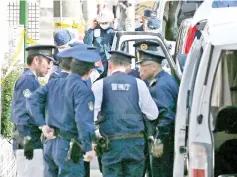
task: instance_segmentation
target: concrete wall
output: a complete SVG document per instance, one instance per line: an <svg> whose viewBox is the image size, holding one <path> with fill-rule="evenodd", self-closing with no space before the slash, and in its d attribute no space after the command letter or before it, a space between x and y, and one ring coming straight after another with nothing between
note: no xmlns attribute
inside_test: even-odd
<svg viewBox="0 0 237 177"><path fill-rule="evenodd" d="M53 37L54 28L53 11L53 0L39 0L40 6L40 39L39 43L44 44L54 44Z"/></svg>

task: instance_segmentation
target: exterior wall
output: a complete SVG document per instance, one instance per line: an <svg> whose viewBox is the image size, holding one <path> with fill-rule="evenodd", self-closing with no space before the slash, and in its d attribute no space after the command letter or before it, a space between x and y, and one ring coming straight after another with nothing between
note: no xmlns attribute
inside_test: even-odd
<svg viewBox="0 0 237 177"><path fill-rule="evenodd" d="M39 20L40 26L40 38L39 43L44 44L54 44L53 37L54 28L53 11L53 0L39 0L40 2L40 16Z"/></svg>

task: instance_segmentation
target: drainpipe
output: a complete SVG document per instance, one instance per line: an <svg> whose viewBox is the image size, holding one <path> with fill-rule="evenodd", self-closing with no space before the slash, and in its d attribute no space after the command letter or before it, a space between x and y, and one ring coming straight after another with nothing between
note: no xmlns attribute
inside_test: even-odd
<svg viewBox="0 0 237 177"><path fill-rule="evenodd" d="M24 29L27 30L28 28L28 4L27 0L20 0L20 24L23 25L24 25ZM25 34L24 39L24 60L26 64L27 52L25 50L25 49L27 46L27 39Z"/></svg>

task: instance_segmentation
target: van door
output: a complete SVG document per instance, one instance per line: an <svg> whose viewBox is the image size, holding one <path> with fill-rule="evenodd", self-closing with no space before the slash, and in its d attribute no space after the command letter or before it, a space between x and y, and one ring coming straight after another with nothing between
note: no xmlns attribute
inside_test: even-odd
<svg viewBox="0 0 237 177"><path fill-rule="evenodd" d="M216 61L220 54L220 48L212 46L210 42L204 49L204 52L200 64L197 74L195 85L193 93L193 97L190 116L188 137L189 137L188 143L189 149L189 177L195 176L195 174L202 174L199 176L211 177L212 175L213 147L213 139L212 134L210 130L210 123L208 118L209 116L209 103L208 99L210 99L210 88L211 80L208 80L209 77L212 76L215 71L213 68L216 64Z"/></svg>
<svg viewBox="0 0 237 177"><path fill-rule="evenodd" d="M173 177L180 176L184 176L185 166L185 160L187 160L187 151L186 153L187 147L187 136L188 124L189 114L191 106L191 98L192 98L191 94L192 86L196 78L196 72L198 68L202 54L203 50L202 49L202 41L198 40L195 40L190 53L187 57L187 61L185 67L185 68L180 86L178 99L177 104L176 120L175 125L175 151Z"/></svg>

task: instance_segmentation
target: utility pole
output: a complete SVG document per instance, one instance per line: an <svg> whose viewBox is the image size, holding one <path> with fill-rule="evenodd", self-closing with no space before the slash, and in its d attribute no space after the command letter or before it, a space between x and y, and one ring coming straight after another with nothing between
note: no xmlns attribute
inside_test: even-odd
<svg viewBox="0 0 237 177"><path fill-rule="evenodd" d="M27 30L28 28L28 4L27 0L20 0L20 24L23 25L24 25L24 29ZM27 52L25 50L25 49L27 46L27 38L25 33L24 38L24 58L26 60L24 60L26 64Z"/></svg>
<svg viewBox="0 0 237 177"><path fill-rule="evenodd" d="M135 27L135 4L134 0L127 0L127 4L126 17L126 23L125 25L126 31L134 31Z"/></svg>

